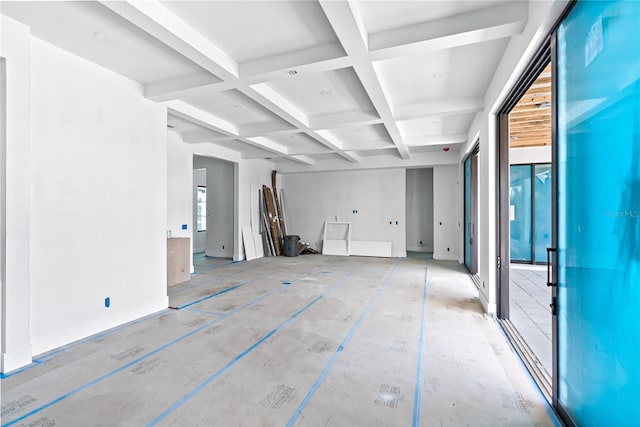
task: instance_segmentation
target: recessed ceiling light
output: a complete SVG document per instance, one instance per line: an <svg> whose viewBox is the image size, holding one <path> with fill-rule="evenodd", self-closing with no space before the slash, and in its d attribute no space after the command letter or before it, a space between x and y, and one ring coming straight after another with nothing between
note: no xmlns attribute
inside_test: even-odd
<svg viewBox="0 0 640 427"><path fill-rule="evenodd" d="M298 73L297 70L293 69L289 70L286 72L290 75L296 75Z"/></svg>
<svg viewBox="0 0 640 427"><path fill-rule="evenodd" d="M432 76L435 78L440 78L444 75L442 73L438 72L434 73Z"/></svg>
<svg viewBox="0 0 640 427"><path fill-rule="evenodd" d="M98 39L103 40L107 37L106 36L104 33L96 31L97 32L93 32L93 37L97 38Z"/></svg>
<svg viewBox="0 0 640 427"><path fill-rule="evenodd" d="M321 96L326 96L331 95L331 91L327 90L322 90L319 92Z"/></svg>

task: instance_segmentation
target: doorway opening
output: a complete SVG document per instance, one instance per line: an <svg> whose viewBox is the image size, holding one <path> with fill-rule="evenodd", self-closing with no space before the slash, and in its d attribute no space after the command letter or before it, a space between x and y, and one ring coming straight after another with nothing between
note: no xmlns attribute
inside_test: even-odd
<svg viewBox="0 0 640 427"><path fill-rule="evenodd" d="M199 273L213 269L232 262L234 251L234 223L235 213L234 190L235 184L234 163L218 159L194 155L193 162L193 225L193 267L194 273Z"/></svg>
<svg viewBox="0 0 640 427"><path fill-rule="evenodd" d="M407 169L406 174L406 234L407 256L429 259L433 258L434 238L433 189L433 168L422 168L418 169Z"/></svg>
<svg viewBox="0 0 640 427"><path fill-rule="evenodd" d="M499 116L500 140L500 224L499 229L500 257L499 266L500 280L499 317L512 342L541 388L550 400L552 395L554 361L553 363L554 340L552 302L554 296L547 277L548 269L547 263L548 249L552 247L553 187L552 164L552 69L550 45L546 44L521 81L519 89L512 97Z"/></svg>

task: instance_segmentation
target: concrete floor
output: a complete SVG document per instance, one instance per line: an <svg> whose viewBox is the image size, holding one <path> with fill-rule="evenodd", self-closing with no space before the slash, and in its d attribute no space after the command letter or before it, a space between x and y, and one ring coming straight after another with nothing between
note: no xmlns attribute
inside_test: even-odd
<svg viewBox="0 0 640 427"><path fill-rule="evenodd" d="M510 280L511 284L510 291L510 320L549 374L552 372L552 317L550 305L551 301L551 288L546 286L546 266L511 264L510 273Z"/></svg>
<svg viewBox="0 0 640 427"><path fill-rule="evenodd" d="M193 276L191 283L170 289L172 305L184 308L170 309L37 357L38 365L2 380L2 426L141 426L148 425L209 426L307 425L312 426L407 426L551 426L557 422L549 418L549 408L529 379L493 320L482 315L475 288L465 270L455 263L418 259L386 259L313 255L294 257L265 258L243 263L230 263Z"/></svg>

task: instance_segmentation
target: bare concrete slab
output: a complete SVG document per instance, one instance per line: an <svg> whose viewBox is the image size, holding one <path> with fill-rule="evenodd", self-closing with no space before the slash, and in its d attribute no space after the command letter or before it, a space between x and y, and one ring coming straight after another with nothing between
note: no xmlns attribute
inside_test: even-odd
<svg viewBox="0 0 640 427"><path fill-rule="evenodd" d="M533 387L493 321L482 316L475 286L457 264L418 259L347 258L319 256L279 257L218 266L171 290L182 309L165 311L40 356L34 367L2 379L2 426L128 426L161 425L193 426L322 425L422 425L426 426L493 425L553 426L546 403Z"/></svg>

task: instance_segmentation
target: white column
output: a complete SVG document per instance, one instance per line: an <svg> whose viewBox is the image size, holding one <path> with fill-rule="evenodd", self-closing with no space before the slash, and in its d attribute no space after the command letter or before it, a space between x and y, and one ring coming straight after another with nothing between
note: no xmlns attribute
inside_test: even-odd
<svg viewBox="0 0 640 427"><path fill-rule="evenodd" d="M5 130L2 134L2 159L1 163L2 195L2 240L1 244L2 260L1 326L2 331L1 354L1 370L6 373L33 362L30 341L29 262L30 254L29 247L30 237L29 233L30 215L29 205L30 149L30 34L29 28L7 17L0 15L1 22L0 55L4 60L6 90L4 94L5 107L3 109Z"/></svg>

